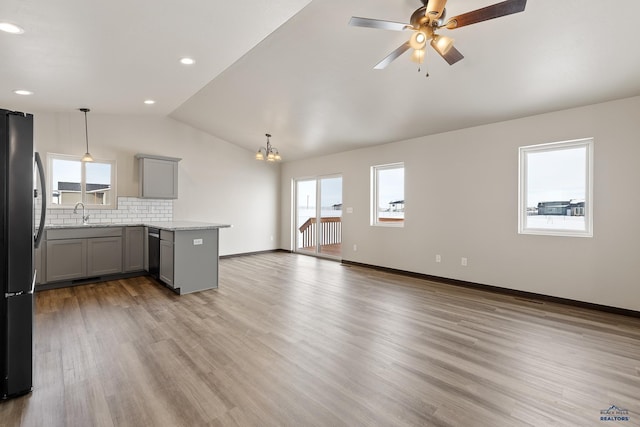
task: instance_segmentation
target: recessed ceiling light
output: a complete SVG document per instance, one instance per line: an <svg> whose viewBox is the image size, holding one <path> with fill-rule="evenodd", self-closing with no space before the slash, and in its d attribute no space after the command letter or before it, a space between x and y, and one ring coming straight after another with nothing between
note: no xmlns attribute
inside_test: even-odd
<svg viewBox="0 0 640 427"><path fill-rule="evenodd" d="M12 92L18 95L22 95L25 96L32 95L33 93L32 91L21 89L17 89Z"/></svg>
<svg viewBox="0 0 640 427"><path fill-rule="evenodd" d="M1 31L12 34L20 34L24 33L24 29L17 25L7 22L0 22L0 31Z"/></svg>
<svg viewBox="0 0 640 427"><path fill-rule="evenodd" d="M148 99L143 102L148 105L152 105L156 103L156 101L151 99Z"/></svg>
<svg viewBox="0 0 640 427"><path fill-rule="evenodd" d="M187 57L183 57L185 58L181 58L180 61L183 65L191 65L195 64L195 60L191 58Z"/></svg>

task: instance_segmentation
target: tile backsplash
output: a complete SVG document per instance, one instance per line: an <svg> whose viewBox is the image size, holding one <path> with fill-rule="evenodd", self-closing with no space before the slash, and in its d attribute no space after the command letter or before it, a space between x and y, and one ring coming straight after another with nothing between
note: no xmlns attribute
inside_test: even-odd
<svg viewBox="0 0 640 427"><path fill-rule="evenodd" d="M138 223L154 221L173 221L173 200L143 199L132 197L118 197L117 209L87 209L86 213L90 216L89 223ZM45 225L80 225L82 222L82 215L80 211L74 215L73 208L55 208L53 209L47 209L47 215ZM40 206L38 202L35 222L38 223L40 219Z"/></svg>

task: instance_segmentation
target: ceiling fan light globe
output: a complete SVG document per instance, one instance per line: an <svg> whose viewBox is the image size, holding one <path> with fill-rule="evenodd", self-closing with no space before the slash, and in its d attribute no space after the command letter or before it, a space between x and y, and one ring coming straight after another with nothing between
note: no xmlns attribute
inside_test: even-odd
<svg viewBox="0 0 640 427"><path fill-rule="evenodd" d="M415 31L412 35L409 41L411 48L415 49L416 50L422 49L426 46L427 36L424 32L420 31Z"/></svg>
<svg viewBox="0 0 640 427"><path fill-rule="evenodd" d="M416 63L421 65L424 61L425 55L425 50L423 47L422 49L418 49L414 50L411 56L411 61Z"/></svg>
<svg viewBox="0 0 640 427"><path fill-rule="evenodd" d="M450 51L453 46L455 40L447 36L435 35L431 42L432 47L442 55L446 55Z"/></svg>

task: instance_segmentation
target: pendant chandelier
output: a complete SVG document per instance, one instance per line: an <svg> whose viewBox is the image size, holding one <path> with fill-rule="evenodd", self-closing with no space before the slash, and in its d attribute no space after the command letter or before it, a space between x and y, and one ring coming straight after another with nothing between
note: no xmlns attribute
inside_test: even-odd
<svg viewBox="0 0 640 427"><path fill-rule="evenodd" d="M88 142L88 132L87 117L87 113L91 110L87 108L80 108L79 111L83 112L85 117L85 126L86 148L86 152L80 161L85 162L93 162L94 160L89 151Z"/></svg>
<svg viewBox="0 0 640 427"><path fill-rule="evenodd" d="M266 147L260 147L257 152L255 156L256 160L265 160L269 162L281 161L281 157L279 153L278 149L272 146L269 139L272 136L268 133L264 135L268 138L267 139Z"/></svg>

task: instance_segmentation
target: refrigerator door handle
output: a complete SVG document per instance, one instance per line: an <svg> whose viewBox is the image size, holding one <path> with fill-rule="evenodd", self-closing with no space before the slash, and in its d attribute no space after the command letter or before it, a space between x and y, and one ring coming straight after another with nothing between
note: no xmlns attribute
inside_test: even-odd
<svg viewBox="0 0 640 427"><path fill-rule="evenodd" d="M18 291L20 292L5 293L5 298L15 297L16 296L20 296L24 294L24 291Z"/></svg>
<svg viewBox="0 0 640 427"><path fill-rule="evenodd" d="M44 229L46 214L47 197L45 177L44 176L44 170L42 162L39 153L35 151L35 161L37 166L40 185L42 196L42 203L40 221L38 231L35 237L34 243L34 247L37 249L39 246L42 239L44 233Z"/></svg>

